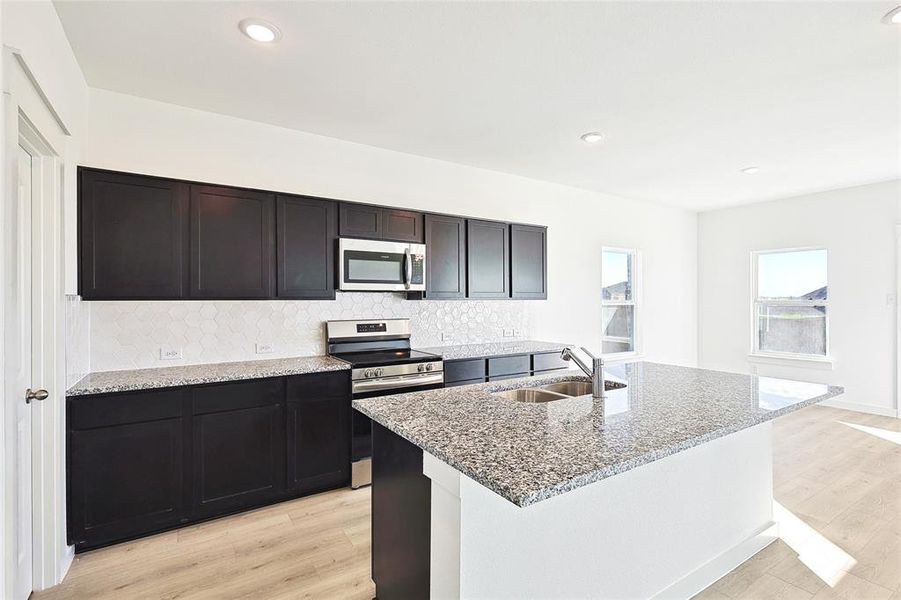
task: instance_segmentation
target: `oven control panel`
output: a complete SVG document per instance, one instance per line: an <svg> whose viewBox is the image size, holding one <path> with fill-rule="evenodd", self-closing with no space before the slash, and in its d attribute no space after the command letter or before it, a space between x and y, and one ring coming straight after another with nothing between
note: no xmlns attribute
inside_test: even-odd
<svg viewBox="0 0 901 600"><path fill-rule="evenodd" d="M380 322L378 323L360 323L356 324L356 333L383 333L387 332L387 324L384 322Z"/></svg>
<svg viewBox="0 0 901 600"><path fill-rule="evenodd" d="M351 376L353 381L396 377L425 374L443 374L443 361L437 360L428 362L388 365L380 367L376 367L356 368L351 370Z"/></svg>

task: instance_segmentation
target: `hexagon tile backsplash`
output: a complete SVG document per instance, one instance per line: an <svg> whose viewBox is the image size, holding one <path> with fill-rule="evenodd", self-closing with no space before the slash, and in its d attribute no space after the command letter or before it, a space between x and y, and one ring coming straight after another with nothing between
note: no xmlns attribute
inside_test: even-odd
<svg viewBox="0 0 901 600"><path fill-rule="evenodd" d="M90 313L90 371L102 371L325 354L324 321L338 319L411 318L414 347L494 341L504 339L504 330L517 332L520 339L528 337L530 318L529 302L513 300L493 301L408 301L401 294L383 293L338 293L336 301L230 301L88 302ZM182 359L160 360L161 349L182 352ZM272 353L256 354L256 344L272 345Z"/></svg>

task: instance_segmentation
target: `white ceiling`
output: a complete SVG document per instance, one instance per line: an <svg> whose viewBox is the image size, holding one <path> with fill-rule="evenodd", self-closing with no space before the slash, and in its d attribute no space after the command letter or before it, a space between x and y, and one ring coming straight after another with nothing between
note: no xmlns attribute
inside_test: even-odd
<svg viewBox="0 0 901 600"><path fill-rule="evenodd" d="M56 2L57 9L89 85L386 148L625 196L705 209L895 178L901 176L901 28L881 24L880 17L898 2L609 2L605 3L363 2ZM269 47L253 43L238 33L237 22L244 17L264 17L282 28L283 40ZM606 133L606 142L587 147L578 136L593 129ZM738 170L758 164L761 172L749 177Z"/></svg>

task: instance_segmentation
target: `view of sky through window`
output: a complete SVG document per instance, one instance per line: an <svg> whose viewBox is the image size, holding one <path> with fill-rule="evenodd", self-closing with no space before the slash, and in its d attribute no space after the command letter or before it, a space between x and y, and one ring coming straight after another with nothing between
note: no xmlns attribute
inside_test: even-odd
<svg viewBox="0 0 901 600"><path fill-rule="evenodd" d="M602 282L604 300L631 300L631 253L606 250L603 252L602 273Z"/></svg>
<svg viewBox="0 0 901 600"><path fill-rule="evenodd" d="M763 253L758 256L758 297L763 298L800 298L827 286L827 251L823 249L811 250L770 253ZM825 298L825 293L818 297Z"/></svg>

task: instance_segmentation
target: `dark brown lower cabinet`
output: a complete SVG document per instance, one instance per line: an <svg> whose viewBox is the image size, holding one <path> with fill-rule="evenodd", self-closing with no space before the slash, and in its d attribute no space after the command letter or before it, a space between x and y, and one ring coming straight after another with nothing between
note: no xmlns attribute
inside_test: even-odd
<svg viewBox="0 0 901 600"><path fill-rule="evenodd" d="M350 467L350 388L349 371L154 390L73 397L67 399L67 423L68 539L79 552L169 529L190 523L348 484Z"/></svg>
<svg viewBox="0 0 901 600"><path fill-rule="evenodd" d="M288 486L295 491L310 492L348 485L350 475L350 444L346 435L336 435L336 432L350 431L350 380L329 374L315 374L287 378L287 434Z"/></svg>
<svg viewBox="0 0 901 600"><path fill-rule="evenodd" d="M180 418L141 423L133 423L90 430L72 432L70 450L74 458L72 467L76 475L70 481L71 506L75 508L68 515L71 539L77 545L84 543L98 545L179 524L184 513L183 460L184 442Z"/></svg>
<svg viewBox="0 0 901 600"><path fill-rule="evenodd" d="M285 455L284 378L202 386L193 389L193 454L194 510L196 516L209 516L256 504L264 503L282 494L285 488Z"/></svg>

